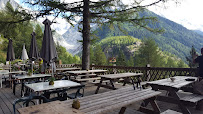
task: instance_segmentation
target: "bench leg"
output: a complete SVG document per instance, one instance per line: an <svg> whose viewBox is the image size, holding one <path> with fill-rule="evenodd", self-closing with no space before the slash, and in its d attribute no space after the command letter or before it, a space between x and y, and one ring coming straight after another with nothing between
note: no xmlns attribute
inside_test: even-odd
<svg viewBox="0 0 203 114"><path fill-rule="evenodd" d="M126 109L126 107L122 107L119 112L119 114L124 114L124 113Z"/></svg>
<svg viewBox="0 0 203 114"><path fill-rule="evenodd" d="M180 99L176 92L173 90L169 90L169 94L172 95L170 96L178 100L178 102L177 103L181 110L184 114L191 114L187 107L183 105L185 104L181 103L182 102L178 99Z"/></svg>
<svg viewBox="0 0 203 114"><path fill-rule="evenodd" d="M145 104L146 102L145 106L142 105L139 109L138 111L143 112L149 114L160 114L160 110L156 102L155 101L156 97L154 97L144 100ZM145 107L149 104L147 103L150 103L153 109L154 110L148 109Z"/></svg>
<svg viewBox="0 0 203 114"><path fill-rule="evenodd" d="M103 80L103 78L101 78L100 83L98 85L97 90L96 88L95 94L97 94L99 90L100 86L101 87Z"/></svg>

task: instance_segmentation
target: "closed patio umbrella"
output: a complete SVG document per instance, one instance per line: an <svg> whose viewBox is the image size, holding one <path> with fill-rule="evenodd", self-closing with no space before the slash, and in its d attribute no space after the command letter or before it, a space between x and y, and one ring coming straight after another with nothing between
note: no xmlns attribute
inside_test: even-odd
<svg viewBox="0 0 203 114"><path fill-rule="evenodd" d="M30 48L29 55L30 60L32 61L31 65L32 69L32 73L33 71L33 61L34 61L39 58L39 54L36 41L35 34L36 36L35 32L32 32L31 36L32 34L32 36Z"/></svg>
<svg viewBox="0 0 203 114"><path fill-rule="evenodd" d="M24 43L23 47L21 59L24 60L25 60L29 59L27 53L27 52L25 48L25 44Z"/></svg>
<svg viewBox="0 0 203 114"><path fill-rule="evenodd" d="M25 48L25 44L23 44L23 48L21 58L23 61L23 68L24 70L25 60L29 59L28 56L27 52Z"/></svg>
<svg viewBox="0 0 203 114"><path fill-rule="evenodd" d="M44 64L44 66L52 64L51 67L52 65L52 75L53 77L53 72L55 71L53 71L55 67L55 61L58 57L56 50L55 44L53 38L50 25L52 24L50 20L46 19L45 20L43 23L45 26L43 39L42 46L41 50L40 55L43 60Z"/></svg>
<svg viewBox="0 0 203 114"><path fill-rule="evenodd" d="M15 60L15 55L12 42L12 39L9 39L9 42L7 50L7 56L6 61L9 61L9 66L10 64L10 60L11 61ZM10 65L10 70L11 70L11 66Z"/></svg>

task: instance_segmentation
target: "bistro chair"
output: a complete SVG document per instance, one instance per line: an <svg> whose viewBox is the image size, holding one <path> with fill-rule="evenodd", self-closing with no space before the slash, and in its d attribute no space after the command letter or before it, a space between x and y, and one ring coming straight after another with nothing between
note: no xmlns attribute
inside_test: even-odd
<svg viewBox="0 0 203 114"><path fill-rule="evenodd" d="M68 98L72 99L79 98L84 96L84 89L85 85L82 85L78 87L70 88L71 89L76 89L77 91L67 95ZM82 92L79 91L83 90L82 91Z"/></svg>
<svg viewBox="0 0 203 114"><path fill-rule="evenodd" d="M44 103L50 102L47 98L41 95L40 96L31 94L32 95L24 97L14 100L13 105L13 110L14 114L16 114L16 110L15 112L16 108L16 104L22 102L22 107L26 106L27 108L30 104L34 105L37 104L32 100L39 100L40 105L41 103L41 99L43 102Z"/></svg>

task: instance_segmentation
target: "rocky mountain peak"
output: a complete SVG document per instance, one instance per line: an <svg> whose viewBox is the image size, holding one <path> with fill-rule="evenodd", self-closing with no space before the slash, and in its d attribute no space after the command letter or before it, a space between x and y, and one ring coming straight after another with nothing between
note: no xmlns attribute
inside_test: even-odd
<svg viewBox="0 0 203 114"><path fill-rule="evenodd" d="M7 2L11 2L10 3L13 7L15 10L19 5L16 1L12 0L0 0L0 10L4 9L6 5Z"/></svg>

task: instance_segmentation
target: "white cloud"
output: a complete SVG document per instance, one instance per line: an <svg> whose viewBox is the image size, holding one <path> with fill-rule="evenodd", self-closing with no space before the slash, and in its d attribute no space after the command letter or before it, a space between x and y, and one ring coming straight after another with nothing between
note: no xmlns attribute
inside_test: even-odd
<svg viewBox="0 0 203 114"><path fill-rule="evenodd" d="M57 23L53 23L51 26L52 29L56 30L57 33L61 34L61 35L65 33L71 25L64 19L60 18L57 18L53 21ZM38 21L42 23L47 17L51 22L54 18L53 16L48 16L44 18L38 18Z"/></svg>
<svg viewBox="0 0 203 114"><path fill-rule="evenodd" d="M202 24L203 16L201 15L201 11L203 11L203 6L202 8L203 0L181 0L181 3L179 4L175 4L170 2L166 4L166 9L157 7L150 7L149 9L154 12L158 14L162 15L167 18L171 20L180 24L183 24L186 28L191 29L198 29L202 28L203 22Z"/></svg>

